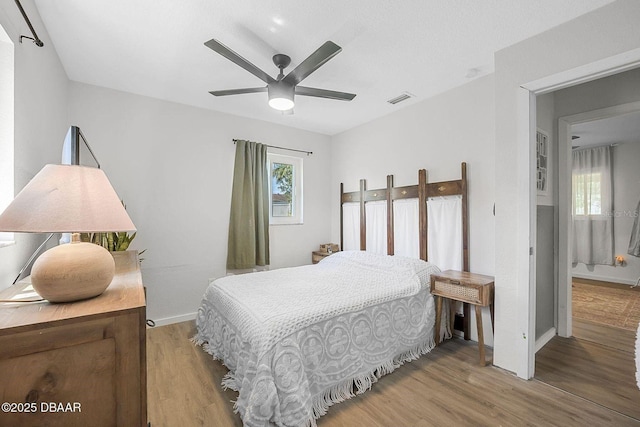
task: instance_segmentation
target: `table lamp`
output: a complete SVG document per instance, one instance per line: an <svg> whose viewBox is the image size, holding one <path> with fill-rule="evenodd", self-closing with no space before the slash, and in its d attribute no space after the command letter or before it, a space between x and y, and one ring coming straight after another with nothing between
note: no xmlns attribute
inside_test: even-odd
<svg viewBox="0 0 640 427"><path fill-rule="evenodd" d="M31 281L35 291L50 302L68 302L95 297L103 293L112 281L115 270L115 262L109 251L99 245L80 241L79 233L135 231L135 227L102 169L73 165L50 165L45 166L23 189L0 216L0 231L40 233L73 233L71 243L57 246L43 253L35 262L31 271Z"/></svg>

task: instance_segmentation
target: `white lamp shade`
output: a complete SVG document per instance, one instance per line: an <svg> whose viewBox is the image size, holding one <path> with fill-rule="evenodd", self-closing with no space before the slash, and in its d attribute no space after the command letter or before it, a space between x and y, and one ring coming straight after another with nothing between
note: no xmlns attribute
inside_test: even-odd
<svg viewBox="0 0 640 427"><path fill-rule="evenodd" d="M42 232L79 233L90 232L135 231L135 227L102 169L73 165L50 165L45 166L23 189L0 216L0 231L15 232Z"/></svg>

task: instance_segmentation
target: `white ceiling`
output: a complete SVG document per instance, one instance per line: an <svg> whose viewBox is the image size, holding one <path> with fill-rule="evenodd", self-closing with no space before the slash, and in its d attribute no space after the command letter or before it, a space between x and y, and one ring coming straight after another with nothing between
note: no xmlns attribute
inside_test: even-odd
<svg viewBox="0 0 640 427"><path fill-rule="evenodd" d="M312 1L256 0L34 0L69 78L76 81L333 135L455 87L493 71L493 56L495 52L609 3L614 0L332 0ZM302 85L358 94L351 102L296 96L295 115L284 115L268 107L266 92L215 98L207 92L213 90L263 86L259 79L206 47L203 42L215 38L274 77L278 73L270 57L282 52L292 58L289 72L323 43L330 39L343 48L342 52L305 79ZM394 106L385 101L406 91L417 97ZM475 68L476 77L465 77Z"/></svg>
<svg viewBox="0 0 640 427"><path fill-rule="evenodd" d="M609 144L640 143L640 112L634 112L597 120L572 125L571 130L572 135L581 137L572 141L572 146L577 147L599 146Z"/></svg>

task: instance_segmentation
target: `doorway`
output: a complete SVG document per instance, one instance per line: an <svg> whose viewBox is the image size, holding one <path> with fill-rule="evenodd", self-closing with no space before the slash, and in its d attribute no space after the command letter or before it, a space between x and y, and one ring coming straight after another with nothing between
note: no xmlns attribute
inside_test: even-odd
<svg viewBox="0 0 640 427"><path fill-rule="evenodd" d="M566 337L572 336L572 275L584 276L590 267L581 265L574 269L572 261L571 208L571 154L573 145L572 134L572 127L585 128L595 124L613 121L617 124L622 119L632 122L640 117L640 101L636 101L574 115L562 117L558 120L559 147L560 161L559 168L560 184L564 180L562 195L559 199L559 209L566 214L560 218L560 228L564 228L565 232L559 236L560 253L565 254L564 263L560 260L559 266L558 289L558 315L559 335ZM630 277L636 277L636 273L640 273L640 264L636 259L626 258L626 266L620 266L620 270L631 269L632 274L626 277L612 273L611 267L592 267L595 274L589 278L604 281L612 281L631 285L635 283ZM617 242L614 255L622 255L626 257L626 250L623 251L626 225L620 224L616 228L614 223L615 236L613 242ZM610 213L614 218L618 212L622 213L631 210L619 205L619 210L614 205L614 211ZM626 140L621 144L615 147L618 151L628 144L633 144L632 140ZM637 76L637 84L640 84L640 69L627 72ZM621 179L618 184L634 185L639 183L625 183ZM564 306L560 305L563 300L569 302ZM631 218L620 217L617 219L631 220ZM621 192L620 188L614 188L614 192ZM620 157L624 158L627 153L623 153ZM626 238L628 243L629 234Z"/></svg>
<svg viewBox="0 0 640 427"><path fill-rule="evenodd" d="M572 264L571 191L571 169L572 151L579 146L613 144L613 167L626 168L625 162L629 161L636 165L640 159L640 133L629 142L617 137L609 137L608 142L598 141L588 142L596 133L595 128L624 127L624 119L633 124L640 123L640 102L636 101L561 117L557 122L558 148L558 197L556 206L561 213L558 217L558 236L557 247L558 279L555 305L557 310L556 324L559 337L548 337L549 342L536 354L535 377L542 381L640 420L640 395L635 382L635 362L634 357L635 331L618 327L627 322L635 322L613 311L623 311L614 301L617 293L630 291L640 296L640 292L628 290L640 273L640 259L625 255L625 266L589 266ZM619 199L609 214L619 223L614 223L614 255L624 255L629 241L633 212L639 200L628 200L623 204ZM636 187L629 192L636 193L632 198L640 197L640 176L614 182L614 192L628 194L631 186ZM566 99L556 102L556 117L568 109ZM631 70L627 76L640 84L640 70ZM607 82L591 82L585 92L594 92L593 87L606 86ZM623 284L617 290L615 285L602 287L602 282L616 281ZM622 81L626 76L611 76L609 83ZM572 287L574 274L579 282L580 288ZM618 301L623 302L631 297L623 296ZM589 308L602 313L588 313ZM573 91L574 96L580 90L576 87ZM607 325L609 321L621 323ZM638 144L637 148L626 144ZM617 87L621 92L627 89ZM629 218L624 217L626 211Z"/></svg>

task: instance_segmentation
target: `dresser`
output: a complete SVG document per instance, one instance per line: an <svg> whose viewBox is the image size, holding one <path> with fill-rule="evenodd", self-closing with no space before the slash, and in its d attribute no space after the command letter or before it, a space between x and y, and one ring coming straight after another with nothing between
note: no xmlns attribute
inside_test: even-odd
<svg viewBox="0 0 640 427"><path fill-rule="evenodd" d="M0 425L23 426L43 425L52 426L147 426L146 389L146 304L137 251L113 252L116 268L113 281L102 295L88 300L54 304L48 302L14 303L0 302L0 398L2 405ZM0 293L0 300L15 300L29 292L30 284L28 278Z"/></svg>

